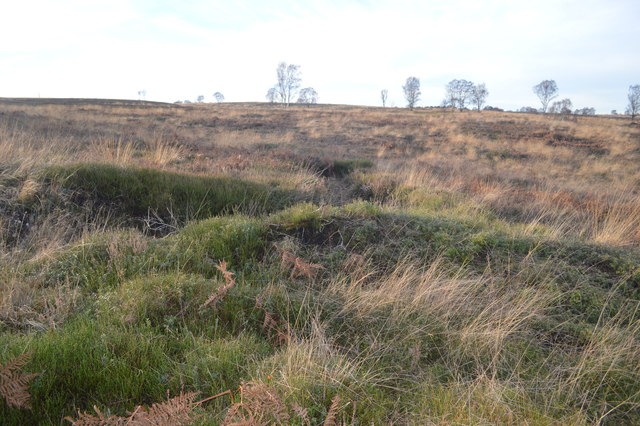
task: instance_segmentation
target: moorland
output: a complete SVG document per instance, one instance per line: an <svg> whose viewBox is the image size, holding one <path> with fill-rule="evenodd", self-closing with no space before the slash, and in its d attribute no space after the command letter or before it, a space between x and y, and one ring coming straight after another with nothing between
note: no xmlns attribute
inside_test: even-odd
<svg viewBox="0 0 640 426"><path fill-rule="evenodd" d="M281 107L275 104L228 103L179 105L129 101L2 99L0 109L0 424L110 424L159 419L210 424L585 424L636 424L640 422L640 127L626 117L386 108L327 105Z"/></svg>

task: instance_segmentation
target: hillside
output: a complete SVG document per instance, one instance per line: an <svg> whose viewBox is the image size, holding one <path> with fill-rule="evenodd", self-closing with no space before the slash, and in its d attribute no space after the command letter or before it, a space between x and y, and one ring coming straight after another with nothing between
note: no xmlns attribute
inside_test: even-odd
<svg viewBox="0 0 640 426"><path fill-rule="evenodd" d="M368 424L587 423L636 424L640 422L640 169L640 127L625 118L338 106L317 105L284 109L272 104L203 104L177 105L101 100L0 100L0 400L0 424L56 424L102 416L111 420L169 417L182 423L227 424L244 421L287 424Z"/></svg>

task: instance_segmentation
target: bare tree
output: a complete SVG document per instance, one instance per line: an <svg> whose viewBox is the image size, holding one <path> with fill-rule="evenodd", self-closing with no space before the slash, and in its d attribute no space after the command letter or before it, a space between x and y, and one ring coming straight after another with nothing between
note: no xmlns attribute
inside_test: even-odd
<svg viewBox="0 0 640 426"><path fill-rule="evenodd" d="M485 102L489 94L488 90L485 84L481 82L481 84L474 86L472 92L471 98L472 102L476 105L477 110L480 111Z"/></svg>
<svg viewBox="0 0 640 426"><path fill-rule="evenodd" d="M203 102L205 97L203 95L199 95L197 98L197 102L200 103L202 103Z"/></svg>
<svg viewBox="0 0 640 426"><path fill-rule="evenodd" d="M458 108L459 110L463 110L466 106L467 102L472 98L474 91L474 86L473 82L462 79L454 79L445 86L446 92L445 99L443 103L445 105Z"/></svg>
<svg viewBox="0 0 640 426"><path fill-rule="evenodd" d="M146 93L147 95L146 89L144 89L137 92L140 100L144 100L146 97Z"/></svg>
<svg viewBox="0 0 640 426"><path fill-rule="evenodd" d="M215 92L213 95L214 99L219 103L223 102L225 99L224 95L220 92Z"/></svg>
<svg viewBox="0 0 640 426"><path fill-rule="evenodd" d="M549 102L558 96L558 86L554 80L545 80L533 87L534 93L538 96L542 104L542 112L546 114Z"/></svg>
<svg viewBox="0 0 640 426"><path fill-rule="evenodd" d="M635 121L635 117L640 111L640 85L631 85L629 88L628 97L629 103L626 110L626 114L631 115L631 119Z"/></svg>
<svg viewBox="0 0 640 426"><path fill-rule="evenodd" d="M556 114L561 114L566 115L572 113L572 101L568 98L558 101L554 102L549 109L549 113Z"/></svg>
<svg viewBox="0 0 640 426"><path fill-rule="evenodd" d="M284 106L289 106L296 94L300 86L301 81L300 74L300 65L286 64L285 62L281 62L277 68L277 82L275 88L278 94L279 99Z"/></svg>
<svg viewBox="0 0 640 426"><path fill-rule="evenodd" d="M314 88L309 87L301 90L299 96L297 100L297 103L308 104L316 104L318 99L318 95Z"/></svg>
<svg viewBox="0 0 640 426"><path fill-rule="evenodd" d="M266 99L271 103L275 103L278 97L278 95L277 91L275 87L273 87L269 89L266 95Z"/></svg>
<svg viewBox="0 0 640 426"><path fill-rule="evenodd" d="M405 84L402 88L404 92L405 99L407 100L407 107L411 109L415 107L417 103L420 99L421 92L420 91L420 80L416 77L408 77Z"/></svg>
<svg viewBox="0 0 640 426"><path fill-rule="evenodd" d="M574 112L575 115L580 115L591 116L595 115L596 111L595 108L591 107L587 107L580 109L576 109Z"/></svg>
<svg viewBox="0 0 640 426"><path fill-rule="evenodd" d="M381 96L382 106L385 107L388 99L388 91L387 89L383 89L380 93Z"/></svg>

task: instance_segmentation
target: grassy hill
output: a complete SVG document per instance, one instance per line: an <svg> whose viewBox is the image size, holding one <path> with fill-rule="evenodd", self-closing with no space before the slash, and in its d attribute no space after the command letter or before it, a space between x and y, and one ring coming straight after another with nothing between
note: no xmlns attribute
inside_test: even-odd
<svg viewBox="0 0 640 426"><path fill-rule="evenodd" d="M230 424L243 421L286 424L581 423L634 424L640 423L640 170L640 128L626 119L465 111L322 106L281 108L270 104L171 105L135 102L0 100L0 424L57 424L101 418L106 422L169 418L179 423Z"/></svg>

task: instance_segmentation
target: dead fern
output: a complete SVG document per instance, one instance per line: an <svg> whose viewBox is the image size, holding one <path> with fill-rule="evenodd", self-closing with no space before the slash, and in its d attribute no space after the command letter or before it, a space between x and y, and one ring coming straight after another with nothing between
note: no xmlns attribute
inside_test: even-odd
<svg viewBox="0 0 640 426"><path fill-rule="evenodd" d="M240 387L240 402L234 403L229 409L222 424L228 426L253 425L251 426L274 425L272 424L282 425L289 424L290 416L286 406L279 397L274 390L263 384L251 383L247 383Z"/></svg>
<svg viewBox="0 0 640 426"><path fill-rule="evenodd" d="M282 247L274 245L281 256L281 269L291 269L290 277L292 278L305 277L309 279L313 279L319 270L325 269L322 265L310 263L301 258L294 255L294 254Z"/></svg>
<svg viewBox="0 0 640 426"><path fill-rule="evenodd" d="M203 303L200 308L201 309L211 306L215 312L217 309L217 304L226 297L227 292L233 287L234 287L236 283L233 277L234 273L227 270L227 261L222 261L216 267L222 274L225 280L225 285L222 286Z"/></svg>
<svg viewBox="0 0 640 426"><path fill-rule="evenodd" d="M31 394L28 391L29 382L40 374L34 373L23 373L22 368L28 361L30 353L25 353L12 359L0 368L0 394L5 400L8 406L16 408L31 408L30 401Z"/></svg>
<svg viewBox="0 0 640 426"><path fill-rule="evenodd" d="M304 425L310 425L311 423L309 419L308 410L307 408L303 407L299 404L296 402L291 403L291 407L294 412L302 421Z"/></svg>
<svg viewBox="0 0 640 426"><path fill-rule="evenodd" d="M75 426L118 426L122 425L141 426L148 426L152 425L161 426L171 426L188 424L196 420L197 416L194 414L193 410L199 403L194 403L194 399L198 396L198 392L181 393L178 396L159 403L152 404L148 409L139 405L128 417L115 416L117 415L107 416L94 406L95 416L88 413L80 413L77 420L67 417L64 418Z"/></svg>
<svg viewBox="0 0 640 426"><path fill-rule="evenodd" d="M293 332L287 322L278 320L277 316L268 311L264 306L262 300L258 296L256 299L256 308L262 311L264 315L264 320L262 326L263 331L270 335L277 345L288 345L291 341L293 334Z"/></svg>
<svg viewBox="0 0 640 426"><path fill-rule="evenodd" d="M294 266L291 272L291 277L294 278L301 277L305 277L309 279L314 279L318 271L324 269L323 265L309 263L298 257L296 257Z"/></svg>
<svg viewBox="0 0 640 426"><path fill-rule="evenodd" d="M341 401L340 395L337 395L332 398L330 407L324 422L323 421L323 426L338 426L337 419L337 414L339 409L339 405Z"/></svg>

